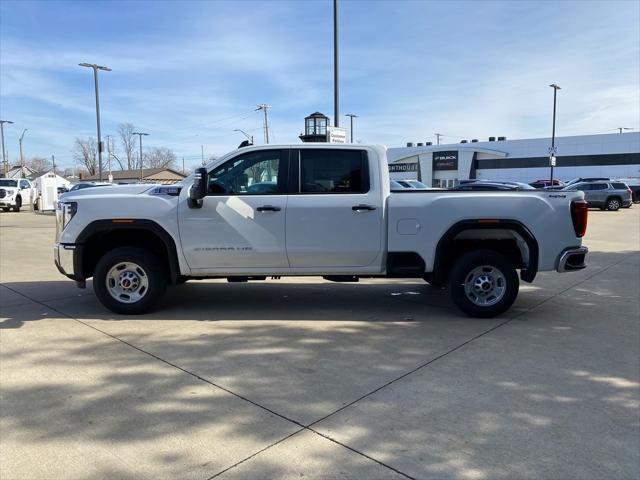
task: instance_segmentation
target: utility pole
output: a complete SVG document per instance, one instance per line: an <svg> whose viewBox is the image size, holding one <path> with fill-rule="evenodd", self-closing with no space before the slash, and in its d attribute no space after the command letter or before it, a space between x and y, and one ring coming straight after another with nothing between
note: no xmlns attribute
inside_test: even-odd
<svg viewBox="0 0 640 480"><path fill-rule="evenodd" d="M55 161L55 157L52 153L52 161L53 171L55 175L56 173L56 166Z"/></svg>
<svg viewBox="0 0 640 480"><path fill-rule="evenodd" d="M142 183L144 179L143 166L142 143L142 136L146 136L150 135L148 133L140 132L132 132L132 135L138 135L139 137L139 147L140 175L140 180Z"/></svg>
<svg viewBox="0 0 640 480"><path fill-rule="evenodd" d="M112 180L112 171L111 167L112 153L112 146L111 141L113 137L111 136L113 135L108 135L105 137L107 141L108 159L108 180L111 184Z"/></svg>
<svg viewBox="0 0 640 480"><path fill-rule="evenodd" d="M557 151L555 145L555 138L556 116L557 92L561 87L556 84L548 85L554 89L553 106L552 134L552 138L551 147L549 151L550 157L550 186L553 186L553 173L554 167L556 163L556 155Z"/></svg>
<svg viewBox="0 0 640 480"><path fill-rule="evenodd" d="M19 139L20 159L21 168L20 177L21 178L24 172L24 167L23 150L22 146L23 140L25 134L28 129L24 129Z"/></svg>
<svg viewBox="0 0 640 480"><path fill-rule="evenodd" d="M205 146L201 145L201 163L203 167L205 165L204 156L204 147Z"/></svg>
<svg viewBox="0 0 640 480"><path fill-rule="evenodd" d="M353 127L353 120L354 118L358 118L358 116L352 113L345 114L347 115L345 116L350 117L350 138L352 144L354 142Z"/></svg>
<svg viewBox="0 0 640 480"><path fill-rule="evenodd" d="M84 63L80 63L79 66L93 69L94 78L96 109L97 130L98 144L98 162L99 180L101 183L103 179L102 172L102 155L103 147L101 139L100 111L99 106L99 98L98 75L98 70L111 71L111 69L107 67L94 64Z"/></svg>
<svg viewBox="0 0 640 480"><path fill-rule="evenodd" d="M440 137L444 135L440 133L436 133L434 134L436 137L437 141L437 145L440 145Z"/></svg>
<svg viewBox="0 0 640 480"><path fill-rule="evenodd" d="M15 122L11 121L5 120L0 120L0 132L2 144L1 147L2 147L2 151L3 167L5 176L7 174L9 169L8 166L6 153L5 149L4 136L3 126L5 123L8 124L12 124Z"/></svg>
<svg viewBox="0 0 640 480"><path fill-rule="evenodd" d="M271 108L271 106L263 103L264 104L259 104L257 109L255 110L257 111L262 110L264 113L264 134L265 144L269 144L269 130L267 112L268 108Z"/></svg>
<svg viewBox="0 0 640 480"><path fill-rule="evenodd" d="M185 173L185 161L183 156L182 158L182 172L184 176Z"/></svg>
<svg viewBox="0 0 640 480"><path fill-rule="evenodd" d="M333 0L333 7L334 53L334 126L339 128L339 46L338 42L339 38L338 11L338 0Z"/></svg>

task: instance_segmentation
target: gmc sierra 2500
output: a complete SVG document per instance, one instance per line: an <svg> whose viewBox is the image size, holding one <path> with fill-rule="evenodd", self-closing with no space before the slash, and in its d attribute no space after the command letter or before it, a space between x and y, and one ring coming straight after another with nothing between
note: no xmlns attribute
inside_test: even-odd
<svg viewBox="0 0 640 480"><path fill-rule="evenodd" d="M570 271L584 268L587 249L581 245L587 222L587 206L582 192L556 191L474 191L414 190L390 191L386 150L378 146L315 144L245 147L217 159L175 186L133 185L86 189L66 194L58 206L55 262L59 270L82 286L92 276L95 293L104 306L119 314L137 314L149 311L160 300L167 286L195 278L227 278L231 281L261 280L269 276L312 275L335 281L357 281L360 277L421 278L434 285L447 286L454 303L470 316L489 317L503 313L514 303L519 287L518 269L522 280L532 282L538 271Z"/></svg>

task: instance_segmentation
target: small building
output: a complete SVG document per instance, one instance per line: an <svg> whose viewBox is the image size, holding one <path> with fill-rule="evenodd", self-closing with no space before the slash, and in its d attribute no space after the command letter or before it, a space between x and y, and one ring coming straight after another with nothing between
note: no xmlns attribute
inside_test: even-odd
<svg viewBox="0 0 640 480"><path fill-rule="evenodd" d="M35 170L25 165L25 166L16 165L11 167L8 172L4 176L4 178L18 179L19 178L27 178L39 173Z"/></svg>
<svg viewBox="0 0 640 480"><path fill-rule="evenodd" d="M305 132L298 137L304 142L318 143L321 142L327 142L328 127L330 127L329 118L320 112L315 112L305 118Z"/></svg>
<svg viewBox="0 0 640 480"><path fill-rule="evenodd" d="M408 143L406 147L388 149L389 172L392 179L417 179L430 186L437 187L454 187L460 180L479 179L506 181L516 181L529 183L539 179L550 179L550 138L508 140L504 137L489 137L488 141L463 140L459 143L442 145ZM566 181L579 177L605 177L640 180L640 132L556 137L556 164L553 178Z"/></svg>
<svg viewBox="0 0 640 480"><path fill-rule="evenodd" d="M173 184L182 180L187 176L177 171L169 168L151 168L142 170L142 183L150 183ZM113 183L122 184L141 183L139 168L132 170L122 170L112 171ZM82 178L83 181L99 181L99 176L97 174ZM103 181L109 181L109 173L103 170Z"/></svg>

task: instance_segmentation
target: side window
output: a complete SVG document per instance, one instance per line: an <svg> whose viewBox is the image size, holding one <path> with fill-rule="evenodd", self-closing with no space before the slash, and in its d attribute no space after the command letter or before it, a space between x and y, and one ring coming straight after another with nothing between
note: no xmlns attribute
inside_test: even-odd
<svg viewBox="0 0 640 480"><path fill-rule="evenodd" d="M305 193L366 193L370 190L368 160L365 152L357 150L317 149L300 149L300 192Z"/></svg>
<svg viewBox="0 0 640 480"><path fill-rule="evenodd" d="M20 187L21 189L25 189L29 188L29 183L25 180L21 180L20 183Z"/></svg>
<svg viewBox="0 0 640 480"><path fill-rule="evenodd" d="M608 188L608 185L604 183L598 183L596 184L592 184L592 190L604 190Z"/></svg>
<svg viewBox="0 0 640 480"><path fill-rule="evenodd" d="M591 191L592 189L592 185L590 184L581 183L577 185L574 187L578 190L585 191Z"/></svg>
<svg viewBox="0 0 640 480"><path fill-rule="evenodd" d="M611 184L612 188L616 189L620 189L625 190L628 188L626 184L622 183L613 183Z"/></svg>
<svg viewBox="0 0 640 480"><path fill-rule="evenodd" d="M248 153L234 158L213 170L209 175L209 184L208 191L209 195L254 195L277 194L286 192L286 166L288 162L283 159L283 150L266 150Z"/></svg>

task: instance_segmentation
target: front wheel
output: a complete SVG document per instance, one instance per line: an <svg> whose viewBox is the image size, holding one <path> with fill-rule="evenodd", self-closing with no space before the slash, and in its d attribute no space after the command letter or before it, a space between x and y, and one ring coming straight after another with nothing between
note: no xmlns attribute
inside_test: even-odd
<svg viewBox="0 0 640 480"><path fill-rule="evenodd" d="M104 306L115 313L132 315L145 313L151 310L161 299L166 289L167 283L167 273L162 261L150 251L136 247L120 247L106 253L98 262L95 269L93 282L95 294Z"/></svg>
<svg viewBox="0 0 640 480"><path fill-rule="evenodd" d="M519 279L514 265L506 256L490 250L477 250L462 255L453 265L449 281L449 290L451 298L458 308L472 317L485 318L490 318L501 314L508 310L516 299L519 289Z"/></svg>

